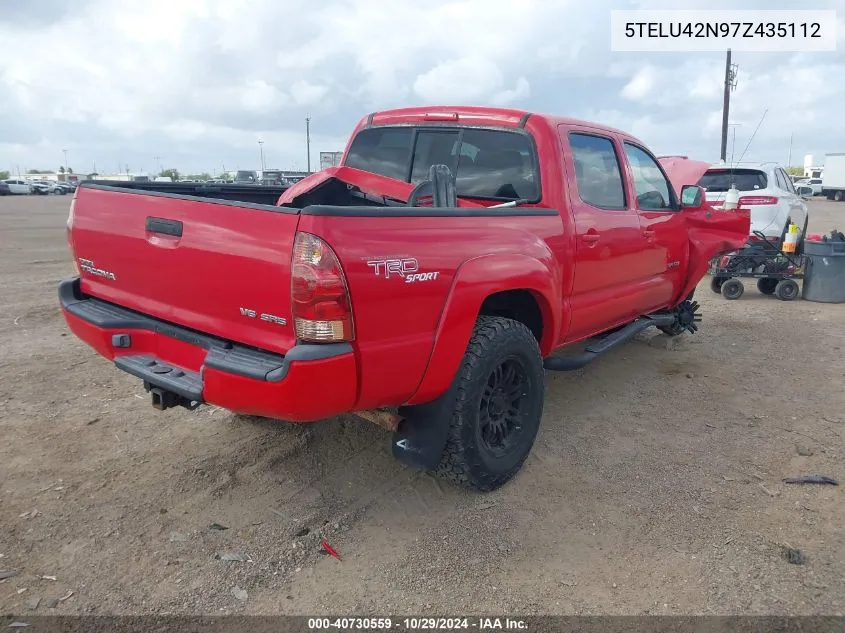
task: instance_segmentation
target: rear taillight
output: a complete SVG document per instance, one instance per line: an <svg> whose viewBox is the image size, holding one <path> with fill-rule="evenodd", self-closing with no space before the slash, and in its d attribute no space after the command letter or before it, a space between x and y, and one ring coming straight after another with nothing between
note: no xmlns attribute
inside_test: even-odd
<svg viewBox="0 0 845 633"><path fill-rule="evenodd" d="M291 277L292 309L296 339L311 342L337 342L354 340L354 330L351 306L346 280L338 258L330 247L321 239L311 234L299 232L296 237L293 251Z"/></svg>
<svg viewBox="0 0 845 633"><path fill-rule="evenodd" d="M773 205L778 203L778 198L771 196L744 196L739 198L738 204L741 206L744 205L752 206L761 205Z"/></svg>

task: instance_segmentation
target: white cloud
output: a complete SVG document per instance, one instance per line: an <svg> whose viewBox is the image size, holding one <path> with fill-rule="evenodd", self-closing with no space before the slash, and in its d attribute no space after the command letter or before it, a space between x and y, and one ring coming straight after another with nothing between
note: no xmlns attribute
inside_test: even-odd
<svg viewBox="0 0 845 633"><path fill-rule="evenodd" d="M478 57L465 57L442 63L417 77L413 85L414 93L426 101L446 103L474 101L491 95L500 89L503 83L503 75L494 62Z"/></svg>
<svg viewBox="0 0 845 633"><path fill-rule="evenodd" d="M294 100L299 105L305 106L317 103L326 96L329 91L327 86L312 84L305 80L299 80L292 85L290 90Z"/></svg>
<svg viewBox="0 0 845 633"><path fill-rule="evenodd" d="M621 94L623 97L632 101L644 101L653 96L658 83L657 72L655 68L651 66L645 66L638 71L622 89Z"/></svg>

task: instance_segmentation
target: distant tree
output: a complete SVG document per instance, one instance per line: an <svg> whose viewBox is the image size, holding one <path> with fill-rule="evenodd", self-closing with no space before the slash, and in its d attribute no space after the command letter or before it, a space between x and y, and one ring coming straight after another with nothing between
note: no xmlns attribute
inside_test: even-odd
<svg viewBox="0 0 845 633"><path fill-rule="evenodd" d="M27 174L33 175L40 174L45 174L54 173L49 170L48 170L31 169L27 171Z"/></svg>
<svg viewBox="0 0 845 633"><path fill-rule="evenodd" d="M74 172L72 168L70 167L67 168L67 173L69 174L73 174Z"/></svg>
<svg viewBox="0 0 845 633"><path fill-rule="evenodd" d="M87 174L87 178L91 179L96 178L100 175L96 172L92 172L92 173Z"/></svg>
<svg viewBox="0 0 845 633"><path fill-rule="evenodd" d="M184 177L190 180L207 181L211 179L211 175L204 172L199 174L190 174Z"/></svg>
<svg viewBox="0 0 845 633"><path fill-rule="evenodd" d="M10 179L10 172L8 171L0 171L0 180Z"/></svg>
<svg viewBox="0 0 845 633"><path fill-rule="evenodd" d="M164 177L170 177L173 181L177 181L179 178L179 174L178 170L174 168L170 168L160 172L159 176Z"/></svg>
<svg viewBox="0 0 845 633"><path fill-rule="evenodd" d="M788 175L795 176L804 176L804 167L787 167L786 170Z"/></svg>
<svg viewBox="0 0 845 633"><path fill-rule="evenodd" d="M58 172L58 173L63 174L65 173L65 168L62 166L60 166Z"/></svg>

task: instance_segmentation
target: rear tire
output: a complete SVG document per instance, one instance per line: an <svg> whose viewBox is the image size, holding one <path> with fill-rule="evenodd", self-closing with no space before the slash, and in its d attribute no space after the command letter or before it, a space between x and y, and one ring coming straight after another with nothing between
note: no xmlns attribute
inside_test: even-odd
<svg viewBox="0 0 845 633"><path fill-rule="evenodd" d="M785 301L790 301L796 298L799 293L799 287L796 281L792 279L784 279L777 283L775 291L775 296L779 299Z"/></svg>
<svg viewBox="0 0 845 633"><path fill-rule="evenodd" d="M728 279L722 284L721 293L724 298L730 300L735 300L740 298L744 292L744 287L741 281L737 279Z"/></svg>
<svg viewBox="0 0 845 633"><path fill-rule="evenodd" d="M765 295L770 295L774 293L777 286L779 280L772 278L761 278L757 280L757 287L759 292Z"/></svg>
<svg viewBox="0 0 845 633"><path fill-rule="evenodd" d="M845 192L844 194L842 190L838 190L834 192L833 196L833 200L838 201L842 201L845 196Z"/></svg>
<svg viewBox="0 0 845 633"><path fill-rule="evenodd" d="M446 446L435 472L440 477L479 491L492 491L510 480L519 470L530 452L538 431L543 408L545 386L543 364L537 341L529 329L522 323L502 317L481 316L478 320L457 375L457 394Z"/></svg>

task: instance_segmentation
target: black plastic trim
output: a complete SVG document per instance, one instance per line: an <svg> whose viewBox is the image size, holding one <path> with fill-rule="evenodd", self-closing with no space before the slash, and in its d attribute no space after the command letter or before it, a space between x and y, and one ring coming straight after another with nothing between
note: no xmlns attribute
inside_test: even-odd
<svg viewBox="0 0 845 633"><path fill-rule="evenodd" d="M249 378L271 382L280 382L285 378L292 362L319 360L335 357L354 352L350 343L300 344L292 348L284 355L253 348L199 332L136 312L99 299L84 296L81 291L79 277L60 282L58 293L61 307L69 313L97 327L107 329L139 329L153 332L209 350L205 360L205 366Z"/></svg>
<svg viewBox="0 0 845 633"><path fill-rule="evenodd" d="M371 127L373 124L374 117L376 113L374 112L373 112L368 115L366 123L366 127Z"/></svg>
<svg viewBox="0 0 845 633"><path fill-rule="evenodd" d="M506 207L502 208L474 207L445 208L425 207L382 207L313 205L305 207L301 211L302 215L338 217L523 217L546 216L559 216L559 210L540 207Z"/></svg>
<svg viewBox="0 0 845 633"><path fill-rule="evenodd" d="M152 217L146 217L146 230L150 232L177 237L182 237L183 231L183 224L181 221Z"/></svg>
<svg viewBox="0 0 845 633"><path fill-rule="evenodd" d="M526 112L521 118L518 124L519 129L524 129L526 125L528 120L532 114L531 112Z"/></svg>
<svg viewBox="0 0 845 633"><path fill-rule="evenodd" d="M141 195L199 202L266 211L289 214L299 214L299 209L292 207L284 207L216 198L187 195L165 192L144 190L112 186L82 181L77 188L83 188L137 195Z"/></svg>
<svg viewBox="0 0 845 633"><path fill-rule="evenodd" d="M120 369L143 380L151 385L167 390L191 401L202 402L203 382L200 373L186 370L167 363L160 362L155 357L144 355L127 355L115 358L114 364Z"/></svg>

